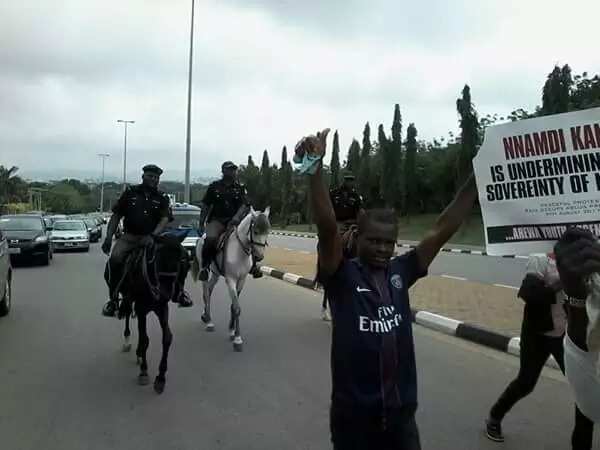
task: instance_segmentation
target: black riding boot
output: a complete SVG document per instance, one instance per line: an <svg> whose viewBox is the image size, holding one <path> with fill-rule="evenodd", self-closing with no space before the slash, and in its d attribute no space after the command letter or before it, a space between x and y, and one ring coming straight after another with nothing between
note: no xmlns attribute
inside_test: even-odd
<svg viewBox="0 0 600 450"><path fill-rule="evenodd" d="M253 263L249 273L253 276L254 279L257 279L263 277L263 274L260 268L257 264L257 262L258 262L254 256L253 257L252 259Z"/></svg>
<svg viewBox="0 0 600 450"><path fill-rule="evenodd" d="M109 300L104 305L102 311L102 315L108 317L115 317L118 309L118 287L122 274L122 267L109 260L106 266L105 273L105 279L107 283L109 291Z"/></svg>

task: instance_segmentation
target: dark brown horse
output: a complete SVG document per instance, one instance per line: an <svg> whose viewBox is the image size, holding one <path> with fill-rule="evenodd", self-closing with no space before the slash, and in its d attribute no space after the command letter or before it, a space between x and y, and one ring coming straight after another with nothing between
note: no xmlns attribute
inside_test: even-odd
<svg viewBox="0 0 600 450"><path fill-rule="evenodd" d="M145 385L149 383L148 371L147 352L149 345L149 339L147 331L147 315L153 311L157 317L162 330L162 354L159 366L159 372L154 382L154 390L159 394L164 391L168 366L168 356L173 337L169 324L169 301L178 297L183 284L179 282L180 275L186 268L182 266L186 260L186 251L181 244L184 237L161 236L155 238L153 245L136 249L128 259L126 274L118 289L122 296L119 307L119 317L126 318L125 340L124 351L128 351L129 325L129 319L134 311L136 315L138 324L138 344L136 353L140 371L137 382L141 385Z"/></svg>

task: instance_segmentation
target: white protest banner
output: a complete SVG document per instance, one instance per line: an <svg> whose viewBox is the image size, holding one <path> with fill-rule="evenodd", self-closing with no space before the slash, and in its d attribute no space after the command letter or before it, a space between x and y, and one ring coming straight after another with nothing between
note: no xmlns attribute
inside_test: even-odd
<svg viewBox="0 0 600 450"><path fill-rule="evenodd" d="M530 119L490 127L486 129L484 142L473 162L484 223L487 252L492 255L525 255L550 252L555 242L569 226L585 227L600 237L600 108L585 110Z"/></svg>

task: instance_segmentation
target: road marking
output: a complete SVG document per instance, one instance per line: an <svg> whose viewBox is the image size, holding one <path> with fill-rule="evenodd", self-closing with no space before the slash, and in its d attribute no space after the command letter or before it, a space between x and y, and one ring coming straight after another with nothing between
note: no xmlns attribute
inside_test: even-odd
<svg viewBox="0 0 600 450"><path fill-rule="evenodd" d="M493 286L499 287L506 288L514 290L519 290L519 288L517 287L512 286L503 284L493 284Z"/></svg>
<svg viewBox="0 0 600 450"><path fill-rule="evenodd" d="M463 277L454 276L450 275L442 274L441 277L442 277L455 280L462 281L467 281L467 279Z"/></svg>

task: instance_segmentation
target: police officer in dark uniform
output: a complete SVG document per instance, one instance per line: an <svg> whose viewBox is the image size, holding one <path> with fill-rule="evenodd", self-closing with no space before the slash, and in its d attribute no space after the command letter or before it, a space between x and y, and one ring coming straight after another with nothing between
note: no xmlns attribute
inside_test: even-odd
<svg viewBox="0 0 600 450"><path fill-rule="evenodd" d="M237 181L237 167L232 161L227 161L222 164L222 179L210 184L202 202L202 213L200 221L202 227L207 219L205 230L206 236L202 250L202 269L199 275L200 281L208 281L209 267L216 255L218 239L229 227L236 227L247 214L249 210L249 203L245 186ZM253 265L250 273L256 278L260 278L262 274L253 257Z"/></svg>
<svg viewBox="0 0 600 450"><path fill-rule="evenodd" d="M355 178L352 173L346 173L344 177L344 181L342 185L335 189L330 190L330 196L338 225L338 229L342 234L349 229L351 225L356 225L359 212L363 204L363 199L354 188Z"/></svg>
<svg viewBox="0 0 600 450"><path fill-rule="evenodd" d="M138 185L128 186L112 209L113 213L108 225L105 240L102 246L102 250L106 255L110 254L109 264L110 274L108 282L109 286L109 300L103 308L103 315L114 316L117 306L117 285L121 278L125 261L132 251L141 246L150 245L153 241L153 236L157 236L162 232L169 220L169 200L167 196L158 190L160 175L164 172L158 166L150 164L143 167L142 183ZM122 218L123 218L124 233L116 242L111 251L113 237Z"/></svg>

